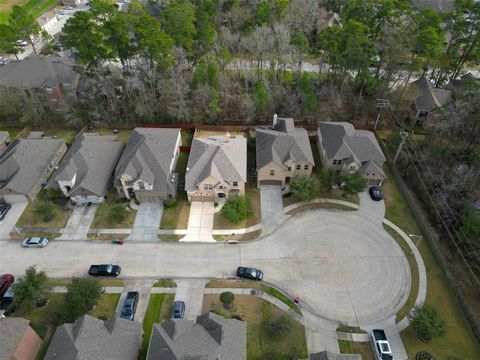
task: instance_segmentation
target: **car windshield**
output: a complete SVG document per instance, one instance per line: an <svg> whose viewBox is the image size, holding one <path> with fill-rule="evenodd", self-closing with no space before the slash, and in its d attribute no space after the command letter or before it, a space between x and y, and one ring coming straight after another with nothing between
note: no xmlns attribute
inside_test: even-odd
<svg viewBox="0 0 480 360"><path fill-rule="evenodd" d="M256 270L252 269L251 274L252 276L256 277L257 275L257 274Z"/></svg>
<svg viewBox="0 0 480 360"><path fill-rule="evenodd" d="M112 272L113 268L113 266L111 265L107 265L105 269L106 271L111 272Z"/></svg>
<svg viewBox="0 0 480 360"><path fill-rule="evenodd" d="M381 345L383 353L384 352L390 352L390 351L389 347L387 343L382 343Z"/></svg>

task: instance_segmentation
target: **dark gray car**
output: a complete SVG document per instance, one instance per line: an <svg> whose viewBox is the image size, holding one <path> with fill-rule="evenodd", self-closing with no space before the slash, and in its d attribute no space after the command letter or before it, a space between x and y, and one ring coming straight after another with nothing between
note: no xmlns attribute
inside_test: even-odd
<svg viewBox="0 0 480 360"><path fill-rule="evenodd" d="M128 292L124 302L120 317L124 319L131 320L133 321L134 319L135 314L138 301L139 297L139 293L135 291L131 292Z"/></svg>
<svg viewBox="0 0 480 360"><path fill-rule="evenodd" d="M184 317L185 307L185 303L182 301L175 301L173 305L172 313L171 314L171 318L182 318Z"/></svg>

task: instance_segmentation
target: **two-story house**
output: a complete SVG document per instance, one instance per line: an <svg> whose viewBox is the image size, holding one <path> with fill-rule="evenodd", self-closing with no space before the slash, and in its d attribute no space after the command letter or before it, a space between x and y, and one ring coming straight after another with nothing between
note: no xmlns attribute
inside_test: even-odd
<svg viewBox="0 0 480 360"><path fill-rule="evenodd" d="M181 141L181 136L180 129L166 128L135 128L132 132L128 143L116 167L114 184L120 197L130 199L135 197L139 202L157 202L176 197L178 182L178 175L174 172L180 151Z"/></svg>
<svg viewBox="0 0 480 360"><path fill-rule="evenodd" d="M351 172L360 170L368 182L368 185L381 185L386 176L383 170L383 165L386 160L384 155L373 133L369 131L354 129L352 124L344 122L320 122L317 135L317 142L323 165L332 167L339 171L345 169Z"/></svg>
<svg viewBox="0 0 480 360"><path fill-rule="evenodd" d="M102 202L107 194L114 170L124 147L123 143L117 142L116 136L101 136L95 133L83 133L74 142L61 162L59 167L55 174L46 186L49 187L55 187L61 190L65 197L69 197L74 204L79 205Z"/></svg>
<svg viewBox="0 0 480 360"><path fill-rule="evenodd" d="M194 138L192 144L187 167L185 187L189 201L218 201L219 198L227 198L233 195L244 195L245 191L245 184L247 180L247 146L246 139L242 136L231 136L227 132L225 136L215 136L204 138Z"/></svg>
<svg viewBox="0 0 480 360"><path fill-rule="evenodd" d="M279 118L274 114L272 126L261 126L256 128L256 154L257 186L264 185L280 185L283 189L295 175L306 176L310 176L314 165L314 160L307 131L303 128L295 128L293 119L289 118Z"/></svg>

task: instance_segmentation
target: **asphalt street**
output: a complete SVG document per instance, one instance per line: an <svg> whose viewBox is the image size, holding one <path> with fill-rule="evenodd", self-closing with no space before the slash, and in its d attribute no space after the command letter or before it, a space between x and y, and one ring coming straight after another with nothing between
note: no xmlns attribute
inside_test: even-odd
<svg viewBox="0 0 480 360"><path fill-rule="evenodd" d="M122 268L121 278L159 278L164 277L205 278L232 277L238 265L262 268L265 274L264 280L283 289L292 296L299 295L305 307L324 318L350 324L373 322L387 318L399 310L406 300L410 289L411 277L406 258L398 245L384 229L352 212L329 209L319 209L292 217L272 234L257 241L236 245L225 244L185 243L161 242L157 243L127 242L123 245L113 245L108 241L51 241L47 247L42 249L22 249L17 240L0 241L0 273L12 273L17 276L21 276L29 265L36 265L52 277L86 276L90 264L111 263L119 264Z"/></svg>

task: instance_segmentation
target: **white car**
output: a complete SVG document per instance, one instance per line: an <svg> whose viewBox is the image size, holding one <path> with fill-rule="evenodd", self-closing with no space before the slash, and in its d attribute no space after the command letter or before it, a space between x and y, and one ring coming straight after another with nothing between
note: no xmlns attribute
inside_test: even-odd
<svg viewBox="0 0 480 360"><path fill-rule="evenodd" d="M28 45L28 42L24 40L18 40L17 43L18 45L23 47Z"/></svg>
<svg viewBox="0 0 480 360"><path fill-rule="evenodd" d="M27 238L23 239L22 244L23 247L44 247L48 244L48 240L47 238L35 237L30 237L32 238Z"/></svg>
<svg viewBox="0 0 480 360"><path fill-rule="evenodd" d="M66 6L62 9L67 10L73 10L73 7L69 6Z"/></svg>

